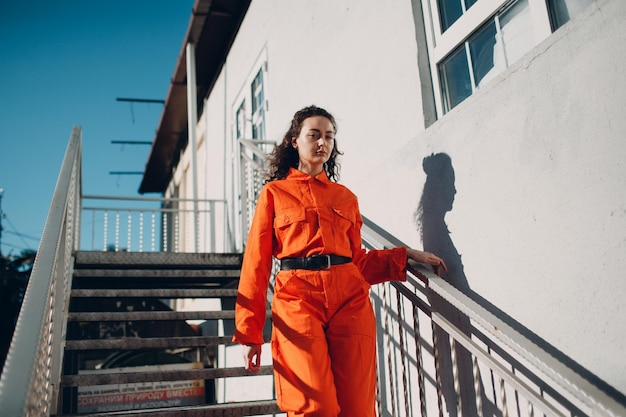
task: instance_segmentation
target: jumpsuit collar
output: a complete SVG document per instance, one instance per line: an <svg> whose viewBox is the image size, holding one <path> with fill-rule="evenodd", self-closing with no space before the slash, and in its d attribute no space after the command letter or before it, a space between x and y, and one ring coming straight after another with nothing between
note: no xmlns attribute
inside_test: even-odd
<svg viewBox="0 0 626 417"><path fill-rule="evenodd" d="M318 180L324 183L331 183L324 169L321 173L314 177L309 174L303 172L296 169L296 168L291 167L285 179L292 180L309 180L313 178Z"/></svg>

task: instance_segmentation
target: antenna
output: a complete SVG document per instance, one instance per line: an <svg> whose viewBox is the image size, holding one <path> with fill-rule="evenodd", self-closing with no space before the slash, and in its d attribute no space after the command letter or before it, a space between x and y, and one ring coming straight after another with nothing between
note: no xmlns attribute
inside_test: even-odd
<svg viewBox="0 0 626 417"><path fill-rule="evenodd" d="M164 104L166 100L158 99L147 99L127 98L118 98L115 100L123 102L134 102L153 103L157 103Z"/></svg>

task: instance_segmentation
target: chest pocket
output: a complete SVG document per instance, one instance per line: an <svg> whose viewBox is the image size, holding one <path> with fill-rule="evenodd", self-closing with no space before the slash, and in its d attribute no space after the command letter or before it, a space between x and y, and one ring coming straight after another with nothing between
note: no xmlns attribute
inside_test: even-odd
<svg viewBox="0 0 626 417"><path fill-rule="evenodd" d="M344 204L333 207L334 217L334 224L335 228L342 233L347 232L349 228L353 227L356 222L357 214L355 205L351 204Z"/></svg>
<svg viewBox="0 0 626 417"><path fill-rule="evenodd" d="M284 209L277 213L274 219L274 227L276 236L281 247L288 245L301 245L308 240L308 234L306 224L306 217L304 207L291 207L293 208Z"/></svg>

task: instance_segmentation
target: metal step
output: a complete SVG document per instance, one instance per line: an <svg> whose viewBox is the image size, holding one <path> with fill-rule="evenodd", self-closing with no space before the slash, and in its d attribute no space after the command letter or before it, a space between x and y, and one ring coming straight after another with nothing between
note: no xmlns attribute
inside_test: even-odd
<svg viewBox="0 0 626 417"><path fill-rule="evenodd" d="M237 377L250 377L262 375L273 375L273 366L272 365L261 366L258 373L254 373L246 370L242 367L232 368L213 368L167 371L153 371L114 373L91 374L75 375L64 375L61 381L61 385L66 387L121 384L151 382L186 380L204 380L220 378Z"/></svg>
<svg viewBox="0 0 626 417"><path fill-rule="evenodd" d="M158 349L199 347L203 347L235 344L231 341L233 336L193 336L189 337L147 338L132 337L116 339L95 339L73 340L67 340L65 349L69 351L92 350L119 350L148 349ZM270 339L270 334L265 334L264 339L267 343Z"/></svg>
<svg viewBox="0 0 626 417"><path fill-rule="evenodd" d="M227 345L231 344L232 336L196 336L194 337L180 337L158 338L137 338L105 339L77 340L67 340L65 349L74 351L87 350L117 350L148 349L161 349L191 347L202 347L222 345Z"/></svg>
<svg viewBox="0 0 626 417"><path fill-rule="evenodd" d="M67 415L59 415L56 417L107 417L124 416L167 417L235 417L265 415L278 414L282 413L274 400L263 400L256 401L198 406L176 407L147 410L140 410L98 413Z"/></svg>
<svg viewBox="0 0 626 417"><path fill-rule="evenodd" d="M100 288L141 289L150 288L154 289L163 288L237 288L240 273L240 269L203 269L199 270L165 269L103 269L75 269L73 275L73 282L72 287L76 289L86 288Z"/></svg>
<svg viewBox="0 0 626 417"><path fill-rule="evenodd" d="M190 278L228 278L239 277L240 269L146 269L140 269L124 268L112 269L102 268L98 269L88 268L74 270L74 277L80 278L107 277L116 278L120 277L125 278L169 278L173 279Z"/></svg>
<svg viewBox="0 0 626 417"><path fill-rule="evenodd" d="M190 320L202 319L206 320L225 319L234 319L235 315L235 310L222 310L220 311L144 311L122 312L70 312L68 315L68 322L110 321L167 321ZM266 310L266 317L271 317L271 310Z"/></svg>
<svg viewBox="0 0 626 417"><path fill-rule="evenodd" d="M92 269L100 266L108 268L127 268L129 264L134 269L144 268L157 269L155 268L163 269L167 268L176 269L196 269L200 267L209 268L228 269L226 268L238 269L241 265L243 255L238 253L228 254L202 253L145 252L112 252L90 251L77 251L75 258L75 269L82 269L88 268Z"/></svg>
<svg viewBox="0 0 626 417"><path fill-rule="evenodd" d="M76 298L108 297L119 298L131 298L135 297L142 298L211 298L236 297L238 292L237 289L73 289L71 292L71 297Z"/></svg>
<svg viewBox="0 0 626 417"><path fill-rule="evenodd" d="M79 321L83 322L94 321L124 321L169 320L173 321L202 319L206 320L215 319L234 319L235 315L233 310L228 311L144 311L122 312L72 312L68 314L68 322L74 322Z"/></svg>

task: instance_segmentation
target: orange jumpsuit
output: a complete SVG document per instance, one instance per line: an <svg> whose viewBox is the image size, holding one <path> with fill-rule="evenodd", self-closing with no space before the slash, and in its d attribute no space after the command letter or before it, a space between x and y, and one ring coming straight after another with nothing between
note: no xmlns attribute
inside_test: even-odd
<svg viewBox="0 0 626 417"><path fill-rule="evenodd" d="M369 285L391 280L406 280L406 247L366 251L362 248L360 231L362 223L356 196L344 186L330 181L324 172L314 177L292 168L285 179L269 182L263 189L258 200L245 251L236 306L236 330L233 341L243 344L263 344L262 331L265 323L266 297L272 266L272 258L307 257L317 254L332 254L352 258L352 262L333 266L327 270L283 270L277 274L272 303L272 353L278 405L291 416L327 416L374 417L376 384L376 323L369 297Z"/></svg>

